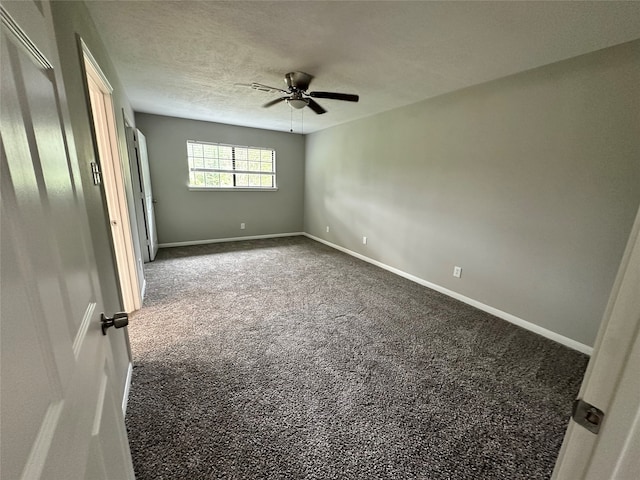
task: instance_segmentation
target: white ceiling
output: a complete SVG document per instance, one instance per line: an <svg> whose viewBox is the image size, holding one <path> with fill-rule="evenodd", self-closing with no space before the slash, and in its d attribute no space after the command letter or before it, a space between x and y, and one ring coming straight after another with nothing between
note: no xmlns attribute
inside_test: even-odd
<svg viewBox="0 0 640 480"><path fill-rule="evenodd" d="M292 114L294 131L308 133L508 75L628 41L640 38L640 2L594 2L572 1L539 2L331 1L98 1L87 1L88 8L106 45L135 111L285 131L290 130ZM317 100L329 112L318 116L309 109L292 110L285 102L266 109L260 105L279 96L233 84L257 82L285 89L284 74L297 69L316 76L309 90L333 91L360 94L360 103Z"/></svg>

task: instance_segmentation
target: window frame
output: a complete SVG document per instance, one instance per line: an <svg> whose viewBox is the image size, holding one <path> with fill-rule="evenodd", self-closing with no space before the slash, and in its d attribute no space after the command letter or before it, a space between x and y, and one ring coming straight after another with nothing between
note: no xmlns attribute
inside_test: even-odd
<svg viewBox="0 0 640 480"><path fill-rule="evenodd" d="M260 147L194 140L186 140L187 154L187 164L188 172L187 186L190 191L278 191L277 183L276 154L275 148L269 147ZM194 163L194 158L192 146L193 144L202 145L208 145L218 147L227 147L231 148L231 168L221 168L218 162L218 168L204 167L206 157L203 155L203 167L196 167ZM261 158L264 151L270 152L272 169L270 171L256 170L236 170L236 162L253 162L257 161L261 164L270 162L261 160L250 160L247 155L247 160L237 160L236 149L243 149L247 151L252 150L258 150ZM219 186L209 185L199 186L192 183L192 174L196 172L226 174L232 175L233 186ZM237 185L238 175L259 175L261 181L263 176L270 176L272 179L272 186L268 186L260 185L256 186L242 185ZM215 160L220 161L220 154ZM228 161L230 159L222 159Z"/></svg>

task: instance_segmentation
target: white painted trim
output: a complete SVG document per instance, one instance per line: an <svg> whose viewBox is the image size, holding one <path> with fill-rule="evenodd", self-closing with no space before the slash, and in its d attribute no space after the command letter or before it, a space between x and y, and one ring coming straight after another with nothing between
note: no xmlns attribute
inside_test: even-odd
<svg viewBox="0 0 640 480"><path fill-rule="evenodd" d="M283 237L300 236L307 235L303 232L291 232L289 233L271 234L250 236L215 239L200 240L179 242L162 243L158 245L161 248L184 246L201 245L215 243L221 243L237 241L261 239Z"/></svg>
<svg viewBox="0 0 640 480"><path fill-rule="evenodd" d="M129 362L128 367L124 391L122 401L122 407L123 417L125 417L127 408L129 395L131 387L132 377L133 366L131 362Z"/></svg>
<svg viewBox="0 0 640 480"><path fill-rule="evenodd" d="M95 58L82 38L81 37L80 41L84 56L86 61L88 61L91 65L100 79L103 83L105 88L107 89L107 93L111 95L114 90L107 78L103 72Z"/></svg>
<svg viewBox="0 0 640 480"><path fill-rule="evenodd" d="M315 236L307 233L303 233L304 236L379 267L407 279L451 297L525 329L531 331L556 342L588 355L592 354L593 348L552 331L490 306L446 288L430 282L393 267Z"/></svg>
<svg viewBox="0 0 640 480"><path fill-rule="evenodd" d="M188 190L194 192L198 191L213 192L274 192L278 191L278 187L272 188L264 188L258 187L252 188L248 187L226 188L202 187L196 187L188 186Z"/></svg>

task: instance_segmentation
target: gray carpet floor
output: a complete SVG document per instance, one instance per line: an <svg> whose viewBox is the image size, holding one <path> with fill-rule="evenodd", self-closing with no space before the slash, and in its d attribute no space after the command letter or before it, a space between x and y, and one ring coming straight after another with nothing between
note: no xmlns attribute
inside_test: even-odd
<svg viewBox="0 0 640 480"><path fill-rule="evenodd" d="M147 294L143 309L133 315L129 327L134 360L133 380L126 420L137 479L549 479L588 357L450 298L306 238L294 237L164 249L147 269Z"/></svg>

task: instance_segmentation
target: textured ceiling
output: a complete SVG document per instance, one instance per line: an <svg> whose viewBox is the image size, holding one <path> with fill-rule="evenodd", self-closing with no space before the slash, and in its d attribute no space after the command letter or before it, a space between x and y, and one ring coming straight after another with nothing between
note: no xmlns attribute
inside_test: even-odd
<svg viewBox="0 0 640 480"><path fill-rule="evenodd" d="M307 133L588 52L640 38L640 2L600 2L564 1L548 2L308 1L234 1L230 2L108 1L87 1L90 12L107 47L135 111L270 129L289 131L293 117L293 131ZM315 75L310 89L360 94L360 103L317 100L329 112L318 116L309 109L292 110L285 102L266 109L260 105L279 96L233 84L257 82L284 89L284 73L296 70Z"/></svg>

